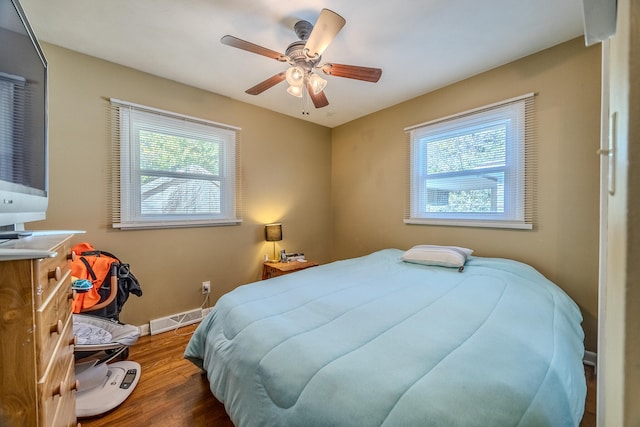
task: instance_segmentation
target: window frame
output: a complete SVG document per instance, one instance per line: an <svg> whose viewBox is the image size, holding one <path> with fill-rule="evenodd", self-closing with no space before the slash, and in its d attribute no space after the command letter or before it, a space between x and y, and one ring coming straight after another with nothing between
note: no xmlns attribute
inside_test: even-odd
<svg viewBox="0 0 640 427"><path fill-rule="evenodd" d="M112 227L122 229L165 228L234 225L242 222L240 201L239 128L127 102L111 99L112 113L112 142L114 163L112 167L113 186ZM218 175L198 174L147 169L141 167L139 131L146 131L171 134L176 136L220 144L219 167ZM144 213L141 199L142 189L142 177L146 175L170 178L183 178L213 182L220 182L220 213L180 214Z"/></svg>
<svg viewBox="0 0 640 427"><path fill-rule="evenodd" d="M534 134L530 125L534 93L522 96L417 125L405 129L408 133L408 207L405 213L404 222L408 224L533 229L532 208L531 203L535 181L531 179L535 158L533 151ZM478 175L478 169L467 169L459 171L430 174L426 171L428 143L458 136L470 134L478 130L507 123L505 165L482 169L483 174L504 172L504 212L427 212L428 182L429 175L434 179L444 179Z"/></svg>

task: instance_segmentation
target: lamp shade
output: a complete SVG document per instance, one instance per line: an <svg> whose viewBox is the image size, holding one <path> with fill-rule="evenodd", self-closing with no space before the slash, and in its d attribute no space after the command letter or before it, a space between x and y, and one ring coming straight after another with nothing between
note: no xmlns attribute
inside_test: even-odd
<svg viewBox="0 0 640 427"><path fill-rule="evenodd" d="M304 82L305 75L305 71L301 67L297 66L291 66L286 72L286 81L292 86L302 86Z"/></svg>
<svg viewBox="0 0 640 427"><path fill-rule="evenodd" d="M313 93L317 95L318 94L323 91L326 86L327 82L327 81L316 74L312 74L309 78L309 84L311 85Z"/></svg>
<svg viewBox="0 0 640 427"><path fill-rule="evenodd" d="M292 95L297 97L301 97L303 96L302 87L300 86L289 86L289 87L287 90L288 93Z"/></svg>
<svg viewBox="0 0 640 427"><path fill-rule="evenodd" d="M282 224L278 223L270 224L265 225L265 237L266 241L271 241L273 242L282 240Z"/></svg>

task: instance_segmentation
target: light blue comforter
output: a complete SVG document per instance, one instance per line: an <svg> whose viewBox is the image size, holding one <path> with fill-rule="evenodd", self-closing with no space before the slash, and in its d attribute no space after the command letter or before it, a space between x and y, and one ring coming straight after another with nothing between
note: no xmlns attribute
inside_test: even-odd
<svg viewBox="0 0 640 427"><path fill-rule="evenodd" d="M402 250L386 249L364 257L340 261L240 287L222 297L198 327L186 349L185 357L206 371L213 394L222 402L236 426L577 426L582 418L586 393L584 370L582 318L577 305L560 289L529 266L511 260L470 257L462 274L455 269L409 264L401 261Z"/></svg>

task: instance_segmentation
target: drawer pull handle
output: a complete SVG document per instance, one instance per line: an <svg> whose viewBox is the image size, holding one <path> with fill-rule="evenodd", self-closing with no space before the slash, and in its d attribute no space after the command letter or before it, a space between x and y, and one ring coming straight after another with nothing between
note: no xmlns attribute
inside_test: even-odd
<svg viewBox="0 0 640 427"><path fill-rule="evenodd" d="M54 279L57 281L59 281L61 277L61 270L59 266L55 268L55 269L48 272L48 279L50 280Z"/></svg>
<svg viewBox="0 0 640 427"><path fill-rule="evenodd" d="M69 301L71 301L75 299L75 293L72 289L68 294L67 299Z"/></svg>
<svg viewBox="0 0 640 427"><path fill-rule="evenodd" d="M75 251L71 251L70 254L67 255L67 260L74 261L76 260L76 255Z"/></svg>
<svg viewBox="0 0 640 427"><path fill-rule="evenodd" d="M63 380L59 385L59 386L54 389L52 395L53 396L62 396L65 390L65 384Z"/></svg>
<svg viewBox="0 0 640 427"><path fill-rule="evenodd" d="M62 396L68 392L73 391L77 391L79 387L79 383L77 379L75 381L68 385L63 381L53 390L52 396Z"/></svg>
<svg viewBox="0 0 640 427"><path fill-rule="evenodd" d="M64 326L62 320L59 319L56 324L52 325L50 328L50 334L55 334L53 333L61 334Z"/></svg>
<svg viewBox="0 0 640 427"><path fill-rule="evenodd" d="M74 335L69 341L69 346L71 346L75 347L77 344L77 336Z"/></svg>

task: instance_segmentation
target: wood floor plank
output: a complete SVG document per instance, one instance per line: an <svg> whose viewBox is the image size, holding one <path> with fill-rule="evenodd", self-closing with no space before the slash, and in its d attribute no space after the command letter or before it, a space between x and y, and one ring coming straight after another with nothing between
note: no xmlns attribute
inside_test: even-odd
<svg viewBox="0 0 640 427"><path fill-rule="evenodd" d="M101 417L79 419L83 427L137 427L142 426L165 427L178 427L182 426L197 427L229 427L233 426L221 403L214 398L210 391L208 381L192 363L184 360L182 355L196 324L181 329L152 336L141 337L135 345L130 348L129 360L141 363L142 371L140 382L129 398L117 408ZM596 425L596 382L592 367L584 367L587 380L587 400L585 406L585 415L579 427L591 427Z"/></svg>
<svg viewBox="0 0 640 427"><path fill-rule="evenodd" d="M83 427L137 427L142 426L165 427L190 426L199 427L203 426L222 427L233 426L221 403L214 398L210 391L208 382L197 367L182 357L185 348L196 325L192 325L180 329L152 336L141 336L137 343L130 348L129 360L140 362L142 371L140 381L128 399L116 409L100 417L79 419Z"/></svg>

